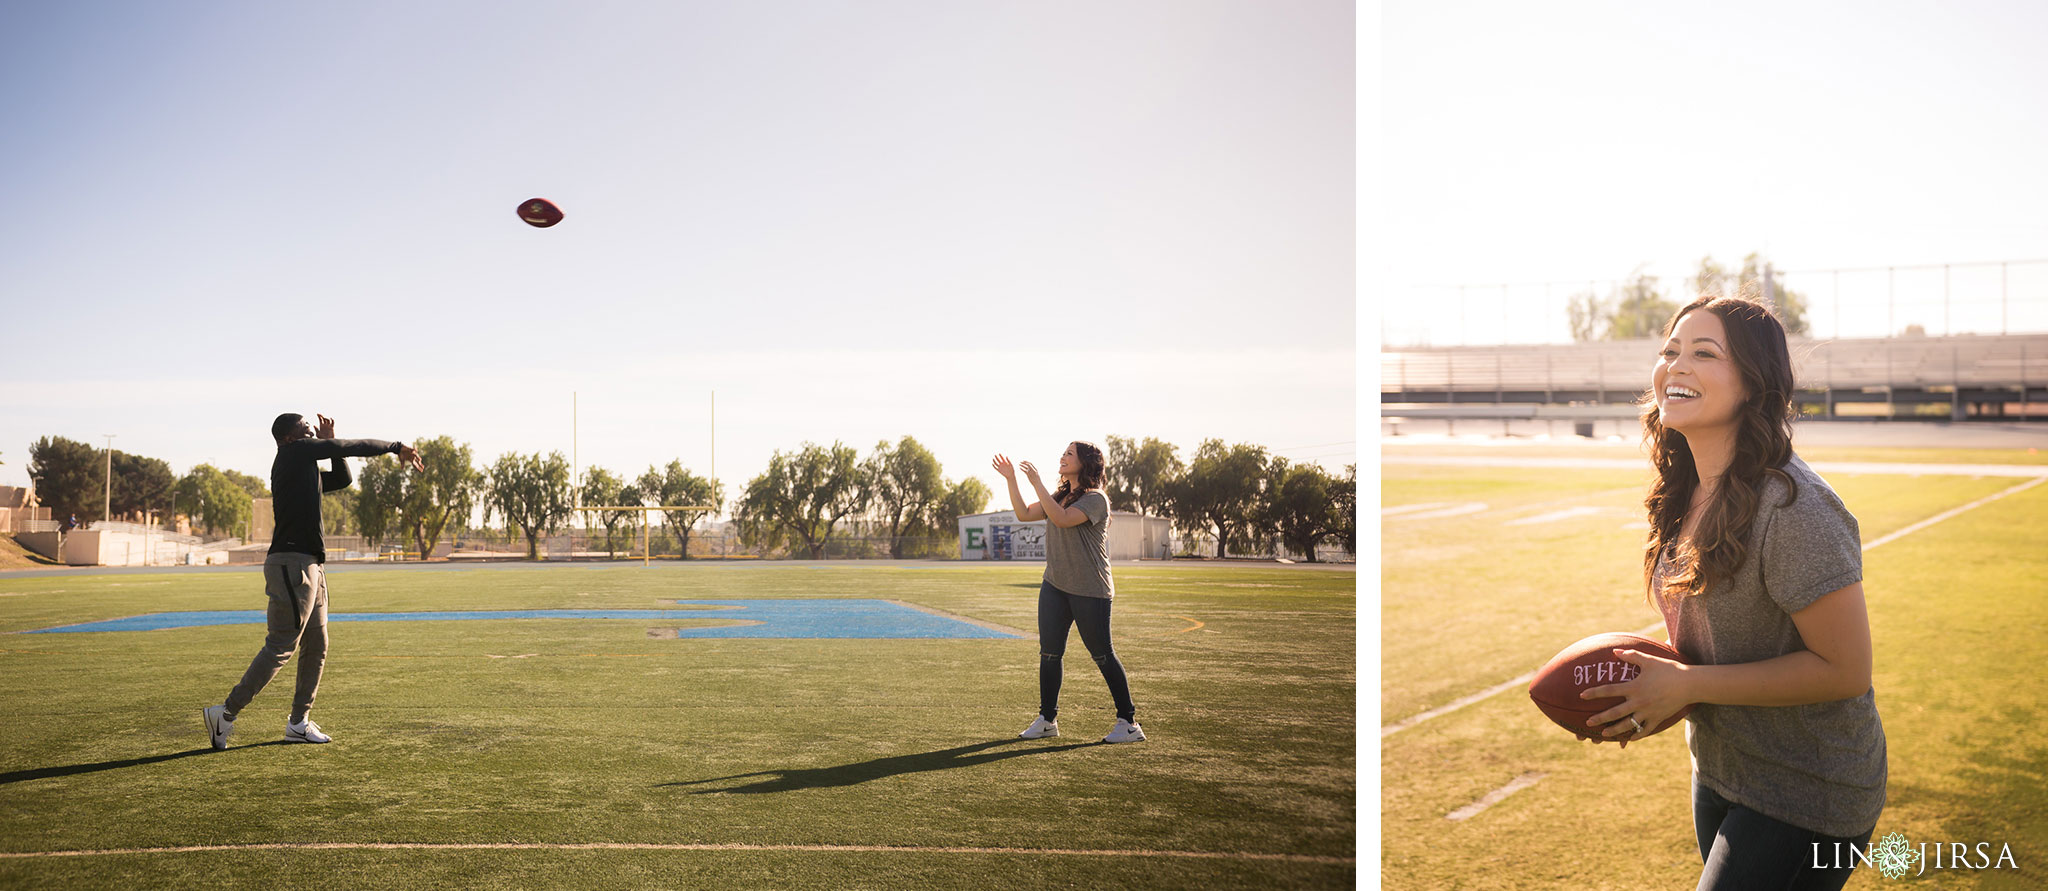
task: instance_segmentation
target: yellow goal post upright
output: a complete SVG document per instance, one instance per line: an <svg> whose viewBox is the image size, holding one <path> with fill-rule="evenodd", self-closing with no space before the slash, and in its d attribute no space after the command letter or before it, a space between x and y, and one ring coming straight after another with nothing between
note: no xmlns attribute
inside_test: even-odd
<svg viewBox="0 0 2048 891"><path fill-rule="evenodd" d="M608 511L621 512L632 511L639 512L643 533L643 566L651 565L651 525L648 513L656 511L668 512L679 511L715 512L717 508L710 506L665 506L621 505L619 506L581 506L574 508L580 512L595 511Z"/></svg>
<svg viewBox="0 0 2048 891"><path fill-rule="evenodd" d="M582 486L577 434L579 409L577 392L572 391L572 493L575 502L573 510L580 514L586 511L638 511L643 530L643 566L651 565L651 535L648 511L704 511L716 514L719 508L712 506L652 506L638 505L616 506L586 506L579 504ZM715 389L710 394L710 476L715 493L717 485L715 423L716 412ZM681 557L687 558L686 552Z"/></svg>

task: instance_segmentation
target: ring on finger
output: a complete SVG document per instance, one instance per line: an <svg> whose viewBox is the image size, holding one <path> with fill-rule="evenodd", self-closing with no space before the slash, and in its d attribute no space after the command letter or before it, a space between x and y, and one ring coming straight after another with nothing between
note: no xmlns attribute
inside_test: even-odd
<svg viewBox="0 0 2048 891"><path fill-rule="evenodd" d="M1634 726L1636 732L1639 733L1643 732L1644 727L1634 715L1630 715L1629 719Z"/></svg>

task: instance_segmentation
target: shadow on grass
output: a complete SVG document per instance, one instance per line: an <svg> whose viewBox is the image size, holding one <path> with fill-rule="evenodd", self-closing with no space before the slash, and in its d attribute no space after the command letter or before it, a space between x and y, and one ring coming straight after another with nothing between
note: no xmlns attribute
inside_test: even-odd
<svg viewBox="0 0 2048 891"><path fill-rule="evenodd" d="M0 785L39 779L68 776L122 768L160 763L215 752L210 746L181 752L130 759L27 769L0 774ZM228 751L269 746L286 745L282 739L234 747Z"/></svg>
<svg viewBox="0 0 2048 891"><path fill-rule="evenodd" d="M658 786L687 786L758 777L766 778L734 787L691 790L692 794L728 793L765 793L817 788L850 786L871 780L904 774L968 767L1019 757L1064 751L1106 744L1097 742L1017 749L994 752L986 751L1024 740L997 740L924 753L889 757L825 768L768 770L703 780L665 783Z"/></svg>

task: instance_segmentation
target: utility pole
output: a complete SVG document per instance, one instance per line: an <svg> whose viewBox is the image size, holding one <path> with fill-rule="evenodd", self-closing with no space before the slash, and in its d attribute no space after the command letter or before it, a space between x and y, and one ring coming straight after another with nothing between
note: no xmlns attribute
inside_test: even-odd
<svg viewBox="0 0 2048 891"><path fill-rule="evenodd" d="M710 464L709 468L711 481L713 485L713 492L714 500L717 496L717 476L715 470L715 389L710 394Z"/></svg>
<svg viewBox="0 0 2048 891"><path fill-rule="evenodd" d="M104 434L107 441L106 456L106 484L105 497L101 522L111 522L110 510L111 488L111 440L117 436L113 434Z"/></svg>
<svg viewBox="0 0 2048 891"><path fill-rule="evenodd" d="M580 458L578 450L578 436L577 393L572 390L572 503L578 511L573 515L579 520L583 519L580 509Z"/></svg>

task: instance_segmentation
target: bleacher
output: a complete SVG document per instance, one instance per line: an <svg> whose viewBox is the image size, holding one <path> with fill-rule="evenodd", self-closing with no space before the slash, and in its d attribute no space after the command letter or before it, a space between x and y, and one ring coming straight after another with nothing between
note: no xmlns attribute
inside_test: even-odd
<svg viewBox="0 0 2048 891"><path fill-rule="evenodd" d="M1807 413L1828 417L1877 412L1842 412L1836 406L1847 404L1884 404L1883 414L1929 414L1913 407L1947 405L1952 419L2048 416L2048 334L1825 340L1794 338L1790 344L1801 405L1820 407ZM1380 354L1383 410L1419 415L1442 414L1431 406L1465 405L1457 414L1468 417L1479 405L1516 406L1515 417L1526 414L1530 405L1598 407L1632 403L1648 386L1661 341L1645 339L1559 344L1387 349Z"/></svg>

